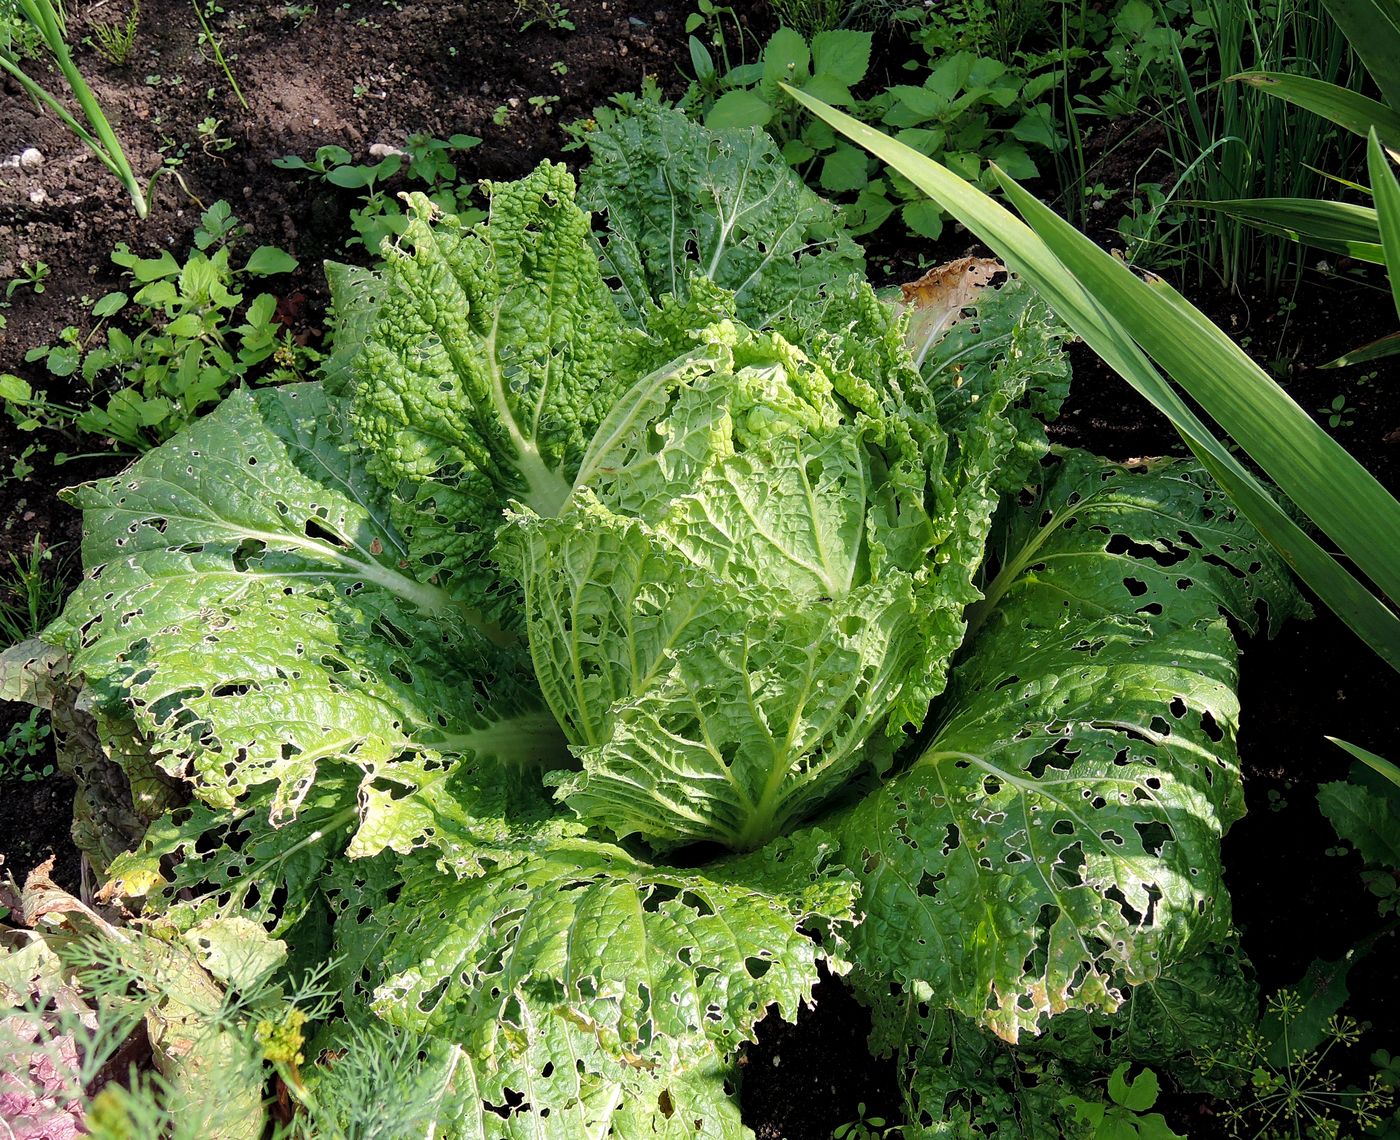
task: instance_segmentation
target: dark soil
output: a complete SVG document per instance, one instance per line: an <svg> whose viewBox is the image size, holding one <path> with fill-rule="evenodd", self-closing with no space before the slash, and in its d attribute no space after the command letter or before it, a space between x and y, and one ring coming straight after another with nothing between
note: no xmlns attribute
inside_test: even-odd
<svg viewBox="0 0 1400 1140"><path fill-rule="evenodd" d="M517 178L543 158L568 158L561 124L587 115L612 92L636 90L646 75L676 93L687 65L684 0L573 0L570 17L577 30L520 29L515 0L440 5L414 0L349 0L301 15L269 0L234 4L214 27L250 108L240 108L218 66L201 52L194 13L178 0L144 0L135 57L127 68L110 67L85 48L77 56L140 173L177 158L180 164L157 182L150 217L137 222L118 183L49 115L39 115L11 80L0 80L0 158L36 146L46 158L38 171L0 170L0 283L15 277L23 263L46 262L45 293L17 288L0 334L0 372L16 371L60 401L82 400L81 382L53 381L23 359L30 346L52 343L67 324L88 331L90 301L123 284L109 253L120 240L147 257L164 248L183 255L203 205L226 198L260 243L280 244L302 262L282 297L289 328L308 344L317 344L326 300L318 266L326 256L346 260L347 213L355 196L275 169L271 160L337 143L366 161L371 143L400 145L412 131L442 138L461 131L485 140L457 161L467 178ZM1360 884L1356 858L1325 855L1336 841L1314 803L1317 785L1345 776L1349 762L1324 733L1400 759L1395 677L1324 610L1314 621L1247 644L1243 662L1241 747L1250 815L1226 837L1225 860L1238 923L1265 992L1298 980L1313 958L1338 959L1379 925L1374 904ZM1278 372L1287 390L1311 413L1346 397L1336 436L1393 490L1400 489L1400 367L1323 371L1316 365L1395 326L1395 313L1378 277L1361 283L1345 263L1326 275L1311 270L1290 297L1205 294L1203 308ZM743 1057L745 1117L763 1140L824 1140L864 1102L869 1114L897 1117L898 1093L892 1064L871 1061L864 1045L867 1017L839 981L827 980L795 1028L769 1019ZM34 468L27 478L8 476L35 438L21 433L0 425L0 567L39 536L71 553L80 543L79 519L54 496L57 488L118 469L125 460L110 455L54 465L57 452L88 450L91 441L51 440L22 460ZM1056 439L1122 459L1181 450L1171 427L1078 345L1073 396L1055 430ZM72 789L62 778L28 782L0 781L0 856L17 878L54 852L54 880L75 890L80 884L78 859L67 837ZM1358 1052L1400 1048L1400 982L1394 941L1379 945L1351 971L1354 1013L1376 1024ZM1089 142L1098 178L1125 185L1152 159L1153 139L1120 123ZM950 232L936 249L877 248L876 272L905 280L930 261L976 251L966 235ZM1178 1098L1171 1106L1178 1131L1211 1136L1213 1106L1202 1098ZM203 148L197 125L211 116L232 149ZM0 704L0 737L27 710ZM766 6L754 5L755 31L768 29ZM528 101L539 95L558 96L549 113ZM1094 236L1115 245L1109 227Z"/></svg>

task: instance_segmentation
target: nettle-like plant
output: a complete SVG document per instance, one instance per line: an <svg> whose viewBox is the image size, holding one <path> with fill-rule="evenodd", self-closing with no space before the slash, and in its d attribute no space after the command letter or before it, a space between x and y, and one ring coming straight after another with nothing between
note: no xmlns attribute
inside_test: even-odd
<svg viewBox="0 0 1400 1140"><path fill-rule="evenodd" d="M1218 840L1243 809L1234 743L1236 651L1230 625L1274 624L1302 608L1281 565L1198 468L1185 462L1116 463L1048 447L1040 420L1054 414L1068 380L1051 314L1018 282L984 293L978 308L914 364L900 317L865 284L859 251L759 132L707 130L647 104L602 119L579 193L562 166L489 188L490 219L473 229L434 219L425 201L376 278L334 273L340 337L325 383L243 392L120 475L71 492L85 514L85 579L46 636L0 658L4 687L61 712L65 763L82 777L78 829L112 899L138 907L162 929L252 920L291 948L285 970L333 959L339 998L301 1077L330 1113L355 1052L340 1053L375 1018L413 1036L414 1082L433 1074L440 1136L741 1136L735 1054L770 1009L793 1018L825 966L848 976L876 1014L875 1047L900 1050L911 1066L910 1119L1022 1119L1028 1108L998 1084L1008 1042L1153 1060L1190 1052L1213 992L1247 1007L1249 985L1211 982L1231 927ZM1095 1033L1128 1003L1135 1017L1108 1045ZM969 1075L953 1090L952 1052Z"/></svg>

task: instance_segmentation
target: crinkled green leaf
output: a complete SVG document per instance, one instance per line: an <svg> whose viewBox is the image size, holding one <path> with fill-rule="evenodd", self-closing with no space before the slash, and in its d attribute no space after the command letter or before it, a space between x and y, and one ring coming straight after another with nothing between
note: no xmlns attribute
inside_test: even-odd
<svg viewBox="0 0 1400 1140"><path fill-rule="evenodd" d="M385 283L382 275L376 270L327 260L324 265L331 301L329 316L332 332L332 350L320 365L320 377L328 392L339 395L354 389L354 364L365 341L376 323L385 296Z"/></svg>
<svg viewBox="0 0 1400 1140"><path fill-rule="evenodd" d="M1051 1019L1043 1035L1031 1045L1038 1052L1060 1057L1087 1071L1106 1071L1120 1058L1170 1072L1177 1088L1205 1090L1224 1097L1236 1091L1240 1073L1227 1065L1243 1033L1259 1019L1259 989L1240 952L1229 945L1210 949L1171 965L1157 978L1132 987L1122 1008L1111 1015L1076 1010Z"/></svg>
<svg viewBox="0 0 1400 1140"><path fill-rule="evenodd" d="M379 1012L392 1022L470 1036L488 1056L512 1051L514 1037L530 1032L513 1007L528 1002L591 1030L603 1050L664 1061L683 1060L706 1039L728 1054L747 1038L770 1004L794 1019L799 1002L808 999L823 948L798 929L815 917L838 923L851 915L852 880L840 874L823 874L827 856L821 835L812 831L796 841L777 841L761 853L691 871L644 864L615 846L580 837L516 844L513 862L474 878L452 881L430 864L405 868L403 891L383 919L389 931L374 1001Z"/></svg>
<svg viewBox="0 0 1400 1140"><path fill-rule="evenodd" d="M280 937L321 901L322 877L352 836L359 813L355 796L357 773L334 765L324 765L295 818L276 828L269 824L272 784L253 790L234 811L215 810L197 802L176 810L154 822L140 842L112 862L102 894L103 900L145 900L147 910L158 911L183 931L210 919L239 917L262 924L270 933Z"/></svg>
<svg viewBox="0 0 1400 1140"><path fill-rule="evenodd" d="M392 1027L338 1026L320 1042L336 1059L307 1076L317 1102L316 1125L328 1135L375 1135L384 1126L383 1105L395 1105L395 1136L419 1138L428 1133L437 1140L577 1140L581 1137L607 1136L622 1140L693 1140L698 1136L723 1140L752 1139L752 1133L741 1124L731 1074L716 1055L683 1071L665 1072L599 1056L586 1030L555 1017L542 1023L527 1053L498 1067L479 1062L461 1043ZM569 1061L586 1056L594 1065L579 1067Z"/></svg>
<svg viewBox="0 0 1400 1140"><path fill-rule="evenodd" d="M635 380L624 358L640 337L626 329L603 279L590 235L590 218L574 204L574 181L562 165L545 164L517 183L482 183L490 198L489 223L468 231L450 216L430 226L431 206L420 196L398 248L387 255L381 316L357 359L353 421L371 473L393 493L392 516L405 538L414 572L510 624L519 606L513 589L501 584L488 555L507 502L517 500L544 514L553 514L566 498L587 443L616 396Z"/></svg>
<svg viewBox="0 0 1400 1140"><path fill-rule="evenodd" d="M406 757L491 753L529 763L548 734L549 714L540 707L523 653L498 646L503 631L416 572L388 518L387 499L344 445L342 405L313 384L231 395L217 410L116 477L79 487L71 498L85 510L87 575L49 636L61 635L101 706L130 715L170 773L190 776L200 797L215 807L231 807L247 789L272 780L274 821L293 815L325 760L349 761L364 769L367 784Z"/></svg>
<svg viewBox="0 0 1400 1140"><path fill-rule="evenodd" d="M1045 1016L1074 1008L1112 1010L1122 1003L1125 985L1148 981L1229 929L1229 907L1219 868L1219 836L1243 811L1235 749L1235 645L1221 611L1252 627L1261 604L1274 622L1301 606L1279 561L1196 468L1176 463L1122 468L1073 451L1047 467L1035 501L1008 514L997 547L1000 570L973 616L975 635L935 716L936 731L920 760L853 809L839 824L843 857L861 877L864 921L852 936L856 965L873 977L929 986L934 998L1011 1040L1042 1027Z"/></svg>
<svg viewBox="0 0 1400 1140"><path fill-rule="evenodd" d="M637 831L659 847L708 838L740 850L760 845L837 788L863 759L862 746L871 733L921 719L956 644L977 548L942 577L934 551L949 529L927 514L928 477L914 411L875 386L880 377L846 385L775 334L754 334L723 324L710 331L711 367L637 396L637 408L589 457L579 478L587 481L557 518L516 512L502 545L524 583L531 650L543 691L583 763L583 773L561 777L561 795L585 818L623 836Z"/></svg>
<svg viewBox="0 0 1400 1140"><path fill-rule="evenodd" d="M884 992L871 994L874 1052L903 1048L904 1135L921 1140L1000 1140L1011 1137L1033 1140L1089 1140L1093 1131L1081 1129L1060 1102L1069 1084L1055 1061L1024 1067L1019 1052L965 1018L930 1004L916 993L891 993L886 986Z"/></svg>
<svg viewBox="0 0 1400 1140"><path fill-rule="evenodd" d="M920 368L936 396L939 418L958 439L976 440L985 429L985 400L1007 400L1006 416L1015 430L1011 451L997 465L996 489L1005 492L1016 492L1032 467L1049 448L1044 423L1055 420L1069 389L1069 366L1061 347L1065 332L1036 293L1018 279L999 287L980 290L973 318L954 324L923 357Z"/></svg>
<svg viewBox="0 0 1400 1140"><path fill-rule="evenodd" d="M699 1112L719 1115L710 1135L741 1135L733 1108L723 1103L737 1091L725 1057L747 1038L771 1004L790 1017L810 995L818 959L839 951L841 929L852 918L852 879L830 868L824 838L814 832L751 855L693 870L647 865L617 847L574 834L523 833L496 848L474 876L459 879L422 856L394 866L380 859L351 863L336 873L337 948L346 982L394 1025L438 1034L464 1044L483 1080L494 1081L488 1103L509 1103L503 1089L512 1088L520 1116L509 1135L568 1136L555 1119L597 1115L634 1121L622 1135L646 1135L643 1125L668 1135ZM801 932L807 926L829 932L825 947Z"/></svg>
<svg viewBox="0 0 1400 1140"><path fill-rule="evenodd" d="M630 114L604 113L588 139L592 162L581 179L580 200L588 209L606 212L607 229L598 235L604 272L613 282L620 307L638 325L665 294L686 295L697 273L735 293L738 318L759 329L865 268L862 253L846 234L836 211L803 184L764 132L753 127L712 130L693 122L679 111L642 102Z"/></svg>

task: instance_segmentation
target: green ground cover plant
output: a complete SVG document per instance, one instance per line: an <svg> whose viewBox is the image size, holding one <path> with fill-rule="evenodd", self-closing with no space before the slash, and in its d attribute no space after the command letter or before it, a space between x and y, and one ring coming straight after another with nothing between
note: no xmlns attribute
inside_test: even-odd
<svg viewBox="0 0 1400 1140"><path fill-rule="evenodd" d="M861 120L896 128L900 139L950 166L972 181L991 187L993 160L1027 178L1039 173L1032 152L1052 153L1063 143L1053 127L1051 97L1063 74L1043 60L1012 65L968 50L931 53L921 66L911 63L920 82L895 84L858 98L852 91L866 81L873 39L867 30L839 29L816 32L809 41L790 27L781 27L767 40L757 61L721 69L706 47L693 36L690 49L697 78L681 104L713 129L761 125L771 134L789 163L813 185L845 204L846 222L857 237L876 231L896 212L906 231L935 241L942 233L944 212L904 179L878 170L864 152L838 137L824 124L798 114L778 86L784 82L836 106L848 107Z"/></svg>
<svg viewBox="0 0 1400 1140"><path fill-rule="evenodd" d="M279 382L297 378L316 359L314 351L293 344L276 320L277 296L268 292L249 298L246 293L255 280L291 271L297 262L277 246L257 246L240 264L233 259L243 229L226 202L218 201L202 213L192 250L183 262L166 250L154 258L141 258L121 244L111 257L128 275L132 292L114 291L93 302L94 329L85 334L71 326L61 332L58 345L35 346L25 354L28 362L43 361L47 372L58 379L79 374L95 395L87 408L58 405L16 374L0 374L0 400L19 431L78 431L106 439L123 450L142 452L181 430L241 382Z"/></svg>
<svg viewBox="0 0 1400 1140"><path fill-rule="evenodd" d="M995 289L915 363L902 319L865 282L860 248L761 131L710 131L643 99L599 117L581 185L550 163L518 182L487 184L488 219L470 228L420 198L380 270L332 269L338 340L320 382L240 391L120 474L71 492L85 516L84 581L43 636L0 655L0 693L52 709L60 763L80 783L74 830L110 901L140 909L153 972L185 978L183 1029L227 1064L182 1066L177 1050L152 1103L205 1136L261 1134L266 1079L303 1110L283 1131L411 1088L442 1136L741 1136L735 1054L770 1008L792 1018L824 969L846 976L874 1013L874 1047L907 1067L910 1124L1052 1136L1086 1134L1061 1098L1063 1075L1194 1056L1251 1013L1254 995L1233 949L1218 841L1239 814L1235 635L1305 612L1284 565L1197 463L1153 460L1125 466L1046 443L1068 380L1058 322L1022 282ZM325 971L326 1005L291 998L307 969ZM1147 1102L1127 1083L1106 1114ZM19 905L32 918L47 887L36 881ZM226 960L233 941L260 967Z"/></svg>
<svg viewBox="0 0 1400 1140"><path fill-rule="evenodd" d="M459 133L442 140L419 132L407 136L402 150L395 149L371 163L356 163L348 150L335 144L319 147L310 161L290 154L273 162L281 169L315 175L332 186L364 192L361 204L349 211L354 237L347 240L347 247L358 245L370 254L376 254L384 241L402 235L408 219L396 196L391 194L381 185L402 174L402 181L425 194L442 214L456 216L467 226L481 220L484 215L470 204L475 183L460 181L454 156L480 144L481 138Z"/></svg>

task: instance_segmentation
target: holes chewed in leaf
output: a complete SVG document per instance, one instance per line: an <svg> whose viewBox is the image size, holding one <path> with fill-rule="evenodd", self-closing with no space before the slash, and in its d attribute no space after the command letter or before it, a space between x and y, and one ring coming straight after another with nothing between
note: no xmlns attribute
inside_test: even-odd
<svg viewBox="0 0 1400 1140"><path fill-rule="evenodd" d="M1151 561L1164 568L1174 566L1190 557L1190 551L1176 547L1167 539L1159 540L1164 550L1154 545L1137 542L1122 533L1114 535L1106 547L1106 553L1113 555L1127 555L1140 560Z"/></svg>
<svg viewBox="0 0 1400 1140"><path fill-rule="evenodd" d="M1153 855L1160 855L1166 844L1174 839L1174 834L1171 828L1166 823L1156 820L1135 823L1134 827L1138 834L1144 850Z"/></svg>
<svg viewBox="0 0 1400 1140"><path fill-rule="evenodd" d="M1224 739L1224 732L1209 711L1204 711L1201 717L1201 725L1202 729L1210 740L1216 744Z"/></svg>
<svg viewBox="0 0 1400 1140"><path fill-rule="evenodd" d="M325 542L340 548L348 547L346 541L327 527L315 517L307 519L304 528L305 537Z"/></svg>

